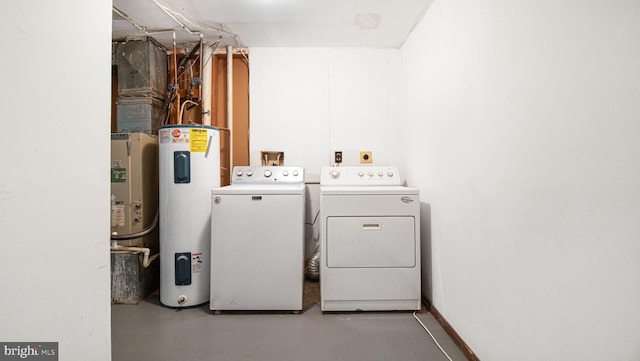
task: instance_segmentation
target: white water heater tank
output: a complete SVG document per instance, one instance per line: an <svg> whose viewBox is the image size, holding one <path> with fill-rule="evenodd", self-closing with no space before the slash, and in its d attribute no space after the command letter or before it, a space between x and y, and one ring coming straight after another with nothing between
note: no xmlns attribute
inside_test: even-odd
<svg viewBox="0 0 640 361"><path fill-rule="evenodd" d="M218 128L200 125L170 125L161 127L158 132L159 144L159 198L160 220L159 228L160 256L160 303L170 307L186 307L199 305L209 301L210 287L210 226L211 208L210 195L212 189L220 186L220 136Z"/></svg>

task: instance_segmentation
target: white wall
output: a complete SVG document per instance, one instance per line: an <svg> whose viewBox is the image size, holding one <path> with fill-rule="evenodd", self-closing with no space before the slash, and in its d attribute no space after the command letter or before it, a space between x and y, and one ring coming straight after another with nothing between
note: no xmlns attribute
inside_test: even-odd
<svg viewBox="0 0 640 361"><path fill-rule="evenodd" d="M328 75L328 54L326 49L288 48L250 48L250 55L250 165L260 165L260 151L285 151L285 165L319 169L329 158L328 144L329 140Z"/></svg>
<svg viewBox="0 0 640 361"><path fill-rule="evenodd" d="M431 272L429 295L435 306L483 361L540 360L640 360L640 166L640 21L639 1L505 1L437 0L402 49L406 104L401 145L409 184L420 188L425 211L430 209L430 219L423 220L423 239L433 259L427 264Z"/></svg>
<svg viewBox="0 0 640 361"><path fill-rule="evenodd" d="M2 113L2 139L0 143L0 257L0 342L59 342L59 358L67 360L111 360L109 268L109 176L110 86L111 2L70 0L52 2L27 0L0 3L0 45L3 94L0 98Z"/></svg>
<svg viewBox="0 0 640 361"><path fill-rule="evenodd" d="M394 83L394 77L397 73L400 59L398 50L368 49L334 49L330 50L329 69L330 140L331 156L334 151L343 151L343 165L360 165L360 151L372 151L372 165L389 165L389 133L395 122L394 110L397 106L396 88L399 84Z"/></svg>
<svg viewBox="0 0 640 361"><path fill-rule="evenodd" d="M250 150L251 164L260 164L260 151L285 151L285 165L304 166L309 178L317 180L321 167L332 165L334 151L343 151L343 165L359 165L359 151L373 151L373 164L387 165L389 161L389 131L395 121L397 106L397 70L400 60L398 49L342 49L320 48L250 48L250 79Z"/></svg>

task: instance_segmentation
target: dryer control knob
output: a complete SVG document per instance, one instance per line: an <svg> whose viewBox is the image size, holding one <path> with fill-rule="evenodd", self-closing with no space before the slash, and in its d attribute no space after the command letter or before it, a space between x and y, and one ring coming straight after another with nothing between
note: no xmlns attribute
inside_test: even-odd
<svg viewBox="0 0 640 361"><path fill-rule="evenodd" d="M237 176L242 176L243 174L244 173L240 170L239 169L236 173Z"/></svg>
<svg viewBox="0 0 640 361"><path fill-rule="evenodd" d="M332 178L336 179L340 176L340 172L339 172L335 170L330 173Z"/></svg>
<svg viewBox="0 0 640 361"><path fill-rule="evenodd" d="M293 172L293 176L298 176L298 174L299 174L297 170L294 170Z"/></svg>
<svg viewBox="0 0 640 361"><path fill-rule="evenodd" d="M283 173L284 176L288 176L289 174L290 173L286 170L284 170Z"/></svg>
<svg viewBox="0 0 640 361"><path fill-rule="evenodd" d="M387 175L390 177L393 177L394 176L393 172L389 171Z"/></svg>
<svg viewBox="0 0 640 361"><path fill-rule="evenodd" d="M378 175L379 177L383 177L384 173L383 175L383 172L379 172Z"/></svg>
<svg viewBox="0 0 640 361"><path fill-rule="evenodd" d="M253 172L251 171L247 171L247 176L252 176L253 174Z"/></svg>
<svg viewBox="0 0 640 361"><path fill-rule="evenodd" d="M364 172L360 172L357 174L361 177L365 176L364 175Z"/></svg>
<svg viewBox="0 0 640 361"><path fill-rule="evenodd" d="M268 176L269 178L272 174L271 170L267 170L264 172L264 176L268 178Z"/></svg>
<svg viewBox="0 0 640 361"><path fill-rule="evenodd" d="M373 172L369 172L368 175L369 177L373 177L374 173L373 175Z"/></svg>

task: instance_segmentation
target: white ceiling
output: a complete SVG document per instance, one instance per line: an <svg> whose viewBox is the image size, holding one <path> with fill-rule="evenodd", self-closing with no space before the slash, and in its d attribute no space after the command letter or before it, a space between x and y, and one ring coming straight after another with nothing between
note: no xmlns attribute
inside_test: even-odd
<svg viewBox="0 0 640 361"><path fill-rule="evenodd" d="M165 46L170 47L173 42L173 33L169 31L154 33L159 30L175 30L178 46L199 41L201 33L206 42L213 43L222 35L220 46L232 45L246 47L388 47L395 48L401 46L413 28L427 10L433 0L113 0L114 9L112 31L113 40L122 40L128 37L142 37L145 31ZM127 16L129 21L117 14L115 8ZM138 29L133 23L142 28Z"/></svg>

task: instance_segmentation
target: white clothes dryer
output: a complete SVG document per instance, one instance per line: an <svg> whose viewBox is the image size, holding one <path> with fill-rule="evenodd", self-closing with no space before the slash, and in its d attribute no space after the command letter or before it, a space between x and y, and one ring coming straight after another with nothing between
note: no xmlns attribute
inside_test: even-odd
<svg viewBox="0 0 640 361"><path fill-rule="evenodd" d="M320 271L321 311L366 311L417 310L421 309L420 224L419 190L402 186L397 167L364 167L326 167L322 169L320 193L321 243L321 264Z"/></svg>
<svg viewBox="0 0 640 361"><path fill-rule="evenodd" d="M212 190L211 237L211 266L210 309L215 311L232 310L282 310L301 311L303 303L304 266L304 221L305 194L304 171L302 167L238 166L233 169L231 185Z"/></svg>

